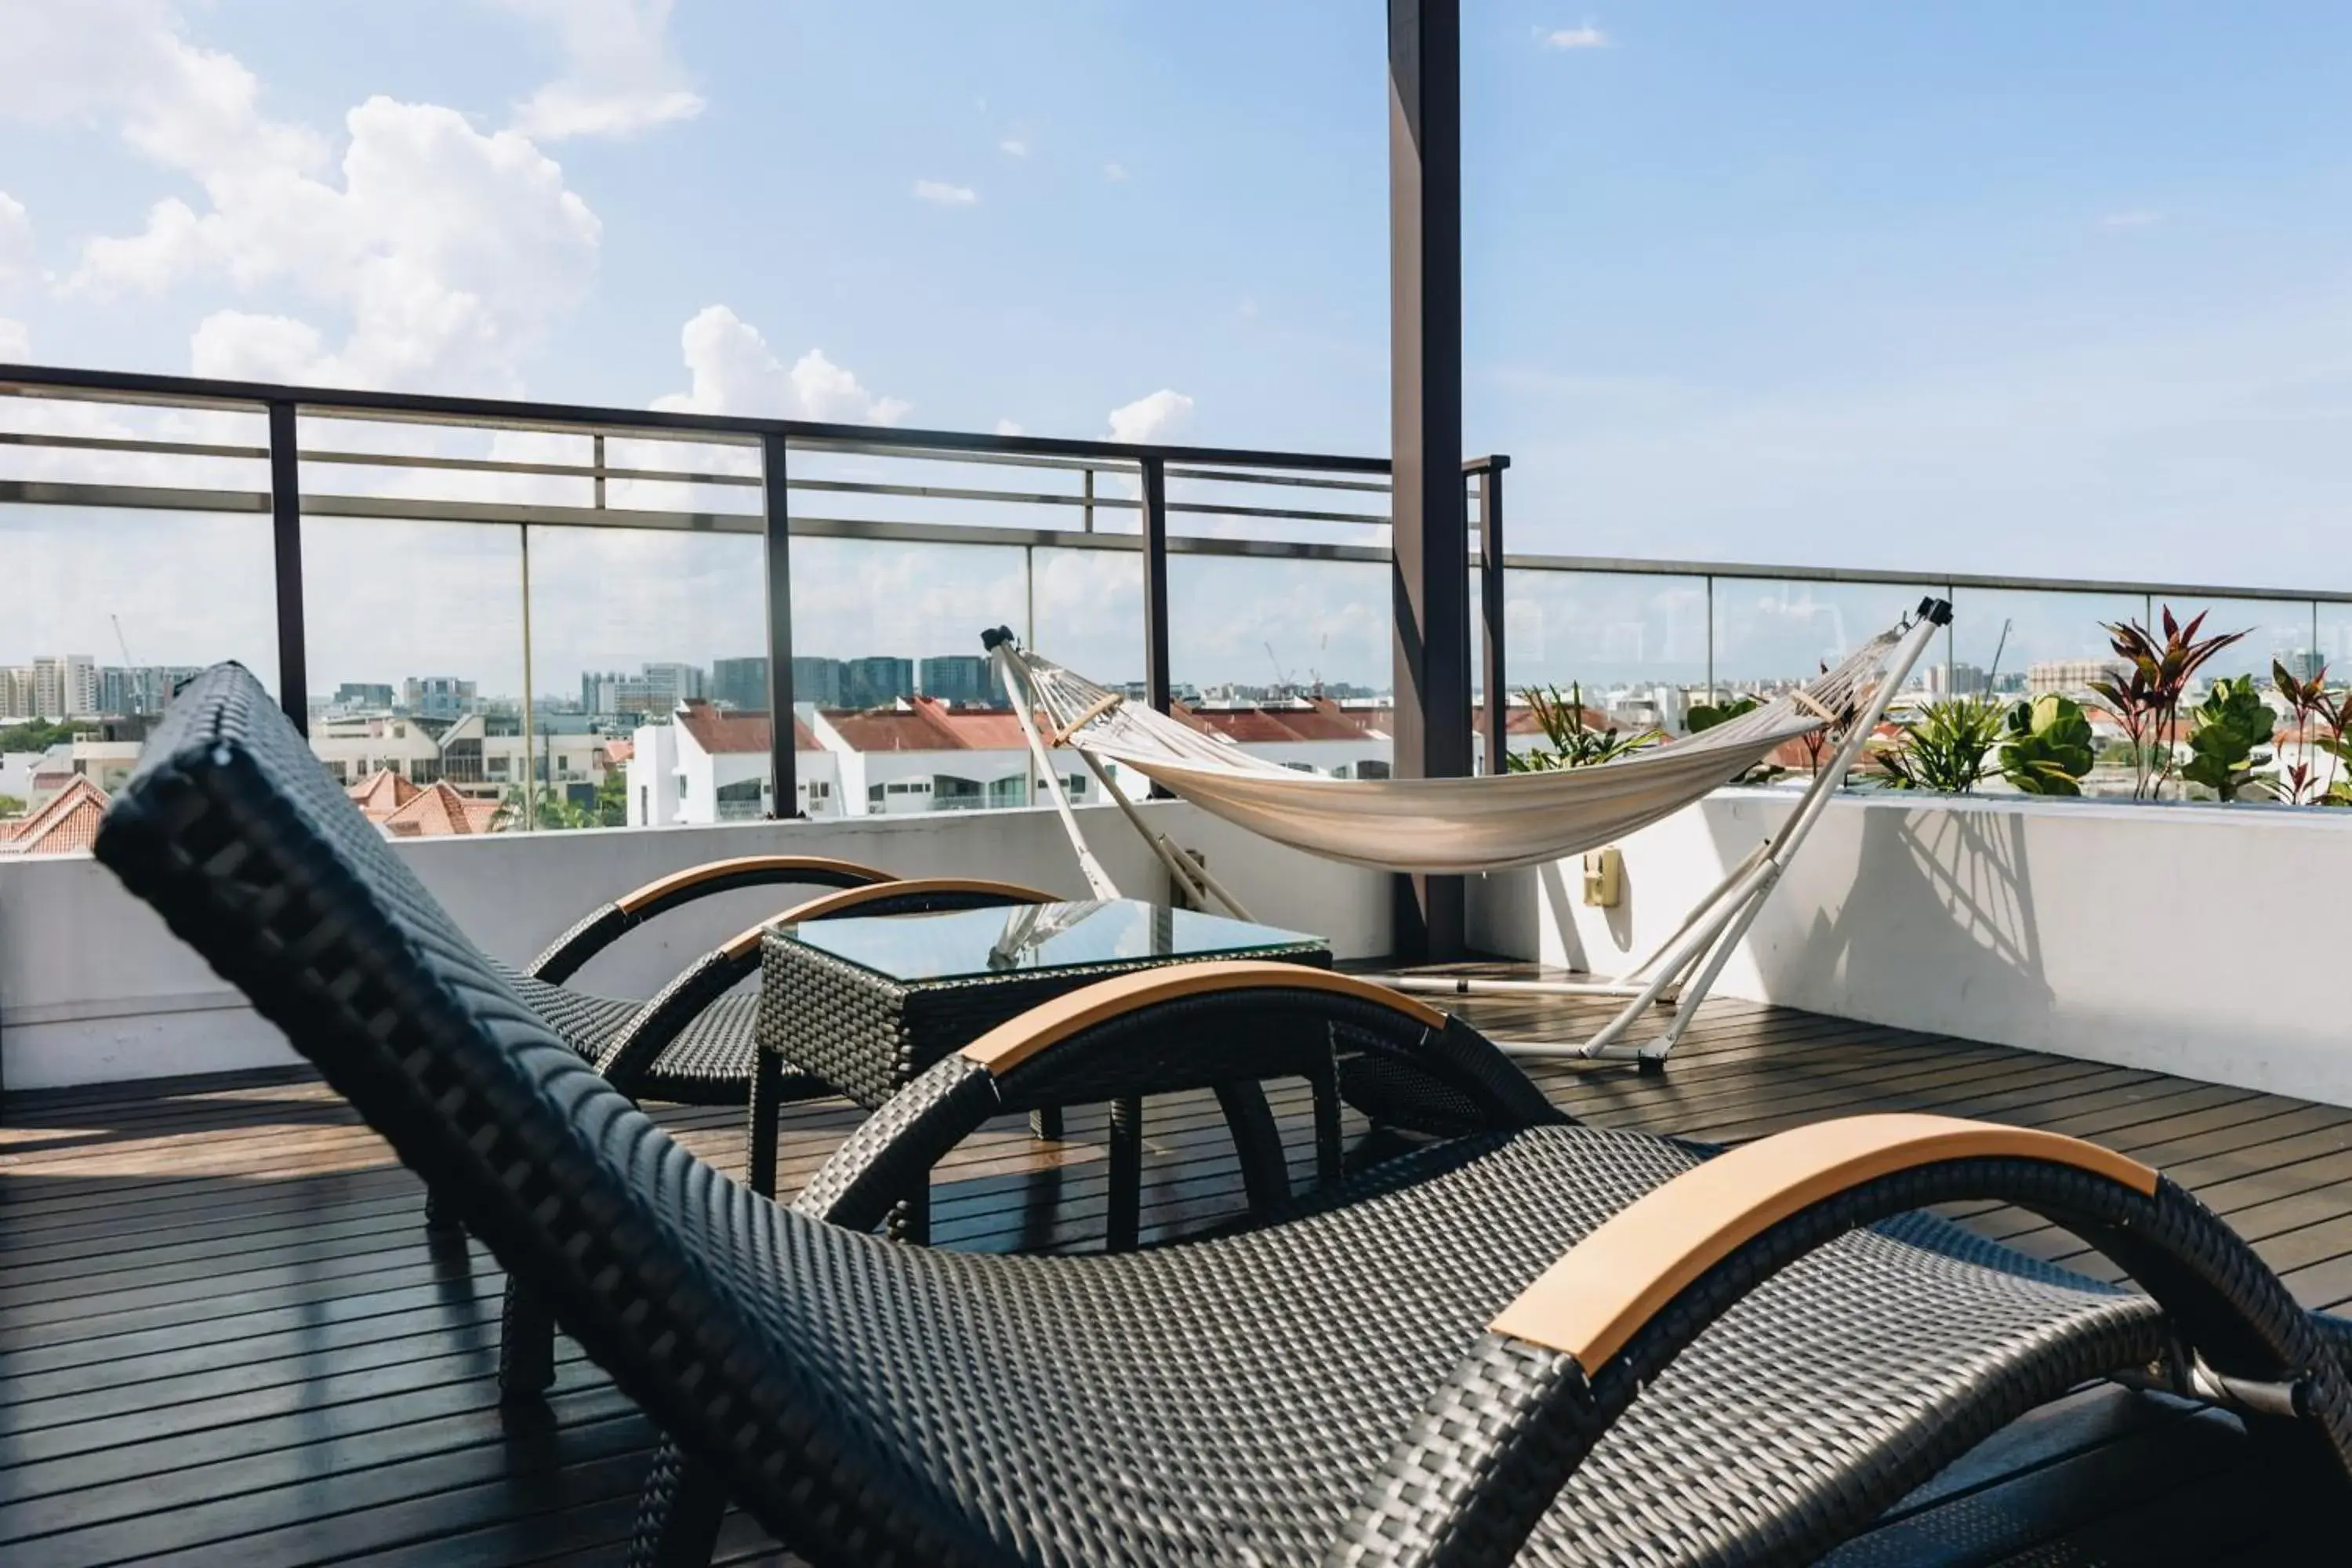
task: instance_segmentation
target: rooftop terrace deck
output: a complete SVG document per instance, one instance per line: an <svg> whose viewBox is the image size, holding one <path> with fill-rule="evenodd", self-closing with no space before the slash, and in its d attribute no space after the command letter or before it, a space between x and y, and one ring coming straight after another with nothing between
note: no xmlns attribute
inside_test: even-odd
<svg viewBox="0 0 2352 1568"><path fill-rule="evenodd" d="M14 1097L0 1123L0 1560L66 1566L158 1559L260 1568L321 1561L479 1565L617 1561L653 1432L577 1353L563 1349L549 1418L499 1413L493 1383L500 1275L481 1249L425 1235L419 1186L328 1091L305 1076L280 1072ZM1597 1122L1736 1142L1841 1111L1896 1107L1988 1117L2091 1137L2164 1167L2231 1220L2315 1307L2352 1300L2352 1110L1737 1003L1716 1002L1661 1079L1622 1068L1546 1068L1538 1075L1561 1105ZM1986 1443L1837 1556L1840 1563L2282 1561L2294 1552L2319 1477L2252 1442L2230 1417L2105 1386L2079 1391ZM941 1244L975 1248L1087 1247L1100 1232L1101 1118L1075 1114L1068 1142L1037 1146L1013 1123L967 1147L939 1173L933 1226ZM1176 1233L1236 1209L1240 1183L1206 1097L1150 1108L1146 1235ZM846 1106L826 1101L789 1110L780 1170L786 1188L805 1180L854 1122ZM1570 1037L1582 1032L1577 1004L1479 1000L1472 1016L1500 1037ZM2100 1270L2066 1236L2013 1211L1985 1210L1969 1220L2035 1254ZM733 1112L665 1110L662 1118L715 1163L740 1159ZM1303 1090L1276 1098L1301 1180L1311 1163ZM783 1560L739 1516L721 1538L724 1563Z"/></svg>

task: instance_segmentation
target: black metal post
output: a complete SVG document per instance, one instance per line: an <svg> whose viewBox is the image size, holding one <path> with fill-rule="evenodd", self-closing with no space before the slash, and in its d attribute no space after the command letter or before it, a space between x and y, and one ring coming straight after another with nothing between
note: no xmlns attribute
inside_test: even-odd
<svg viewBox="0 0 2352 1568"><path fill-rule="evenodd" d="M268 405L268 419L278 652L278 681L281 708L297 729L308 735L308 700L297 410L295 403L280 400Z"/></svg>
<svg viewBox="0 0 2352 1568"><path fill-rule="evenodd" d="M794 732L789 510L787 492L787 441L782 432L770 431L761 435L763 515L762 536L766 585L768 694L771 731L772 818L793 818L803 815L798 807Z"/></svg>
<svg viewBox="0 0 2352 1568"><path fill-rule="evenodd" d="M1503 493L1503 471L1510 462L1507 456L1490 455L1474 465L1478 485L1479 509L1480 574L1483 644L1483 727L1487 774L1499 774L1507 771L1507 697L1505 636L1506 595Z"/></svg>
<svg viewBox="0 0 2352 1568"><path fill-rule="evenodd" d="M1467 531L1462 468L1459 43L1459 0L1390 0L1392 513L1394 657L1393 773L1400 778L1465 776L1470 764ZM1464 890L1460 878L1399 878L1393 937L1398 957L1408 961L1453 959L1464 952Z"/></svg>
<svg viewBox="0 0 2352 1568"><path fill-rule="evenodd" d="M1144 615L1146 691L1150 706L1162 713L1170 711L1171 698L1170 674L1167 578L1167 516L1164 459L1155 456L1141 458L1139 500L1144 551Z"/></svg>

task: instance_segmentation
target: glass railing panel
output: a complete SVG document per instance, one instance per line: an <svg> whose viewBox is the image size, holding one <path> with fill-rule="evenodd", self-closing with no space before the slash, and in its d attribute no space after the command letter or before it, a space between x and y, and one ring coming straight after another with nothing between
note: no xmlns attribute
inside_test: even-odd
<svg viewBox="0 0 2352 1568"><path fill-rule="evenodd" d="M806 806L813 815L900 815L939 808L935 775L945 773L975 785L991 805L1024 805L1030 758L982 644L982 632L999 626L1024 626L1027 619L1029 576L1021 548L796 538L793 546L794 684L799 716L810 731L799 758L803 785L824 788ZM969 798L951 785L949 799Z"/></svg>
<svg viewBox="0 0 2352 1568"><path fill-rule="evenodd" d="M1664 729L1671 733L1686 733L1689 704L1704 699L1707 689L1709 642L1707 584L1701 576L1512 569L1507 575L1506 597L1507 676L1515 705L1529 688L1557 689L1563 696L1580 695L1585 707L1622 730ZM1521 705L1511 721L1515 751L1541 742Z"/></svg>
<svg viewBox="0 0 2352 1568"><path fill-rule="evenodd" d="M346 786L370 786L365 808L381 821L406 807L392 831L425 835L523 827L521 750L496 733L519 728L525 692L521 529L457 522L310 517L304 521L304 602L312 749ZM413 805L420 791L436 798Z"/></svg>
<svg viewBox="0 0 2352 1568"><path fill-rule="evenodd" d="M759 535L641 529L540 526L530 529L531 723L501 722L492 742L516 753L509 767L520 808L526 775L534 826L664 826L766 816L772 804L763 550ZM682 709L692 714L692 743L670 731Z"/></svg>
<svg viewBox="0 0 2352 1568"><path fill-rule="evenodd" d="M1175 695L1212 728L1266 758L1335 776L1385 776L1391 761L1391 568L1384 563L1179 554L1169 561L1171 679Z"/></svg>

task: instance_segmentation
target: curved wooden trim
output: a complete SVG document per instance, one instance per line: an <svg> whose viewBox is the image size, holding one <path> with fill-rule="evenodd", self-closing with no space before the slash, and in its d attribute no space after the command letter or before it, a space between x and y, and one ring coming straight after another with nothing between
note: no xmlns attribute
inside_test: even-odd
<svg viewBox="0 0 2352 1568"><path fill-rule="evenodd" d="M649 882L615 900L615 906L626 914L634 914L705 883L744 876L774 873L779 880L792 872L814 872L821 875L855 878L867 883L889 881L889 873L854 862L835 858L804 856L751 856L717 860L684 869Z"/></svg>
<svg viewBox="0 0 2352 1568"><path fill-rule="evenodd" d="M762 932L773 924L824 919L845 915L872 903L934 894L992 895L1007 905L1041 904L1057 901L1057 896L1021 885L978 879L933 878L896 879L837 890L806 901L751 927L729 941L719 951L738 962L756 951Z"/></svg>
<svg viewBox="0 0 2352 1568"><path fill-rule="evenodd" d="M1844 1190L1906 1170L1960 1159L2011 1158L2065 1164L2152 1195L2158 1181L2157 1171L2098 1145L2053 1133L1934 1115L1880 1114L1850 1117L1786 1131L1727 1152L1667 1182L1610 1218L1551 1266L1491 1321L1490 1330L1569 1354L1591 1375L1622 1349L1640 1327L1712 1267L1779 1222Z"/></svg>
<svg viewBox="0 0 2352 1568"><path fill-rule="evenodd" d="M960 1054L999 1075L1063 1039L1108 1019L1160 1003L1207 993L1273 988L1321 991L1384 1005L1431 1029L1444 1029L1448 1019L1439 1010L1360 977L1303 964L1268 960L1238 959L1170 964L1103 980L1049 1000L992 1030L966 1047Z"/></svg>

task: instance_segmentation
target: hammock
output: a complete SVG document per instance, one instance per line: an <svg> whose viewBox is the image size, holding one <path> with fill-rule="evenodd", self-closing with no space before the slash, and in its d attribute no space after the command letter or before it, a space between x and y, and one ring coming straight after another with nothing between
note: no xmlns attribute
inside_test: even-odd
<svg viewBox="0 0 2352 1568"><path fill-rule="evenodd" d="M1210 813L1297 849L1375 869L1429 874L1483 872L1542 864L1596 848L1671 815L1747 772L1785 742L1827 729L1840 731L1785 826L1735 866L1664 941L1618 977L1572 982L1477 981L1416 975L1385 977L1396 988L1425 992L1625 997L1626 1005L1583 1043L1497 1042L1524 1055L1635 1056L1648 1068L1664 1062L1839 783L1845 776L1935 632L1950 620L1949 604L1934 599L1806 684L1702 733L1582 769L1449 779L1341 780L1286 769L1022 648L1004 627L983 634L1087 879L1097 898L1118 895L1081 834L1049 755L1057 745L1073 748L1164 866L1180 895L1195 902L1213 897L1243 921L1255 919L1193 857L1150 826L1104 768L1104 757L1134 770ZM1619 1043L1625 1031L1654 1005L1679 1008L1659 1037L1634 1048Z"/></svg>
<svg viewBox="0 0 2352 1568"><path fill-rule="evenodd" d="M1549 862L1614 841L1665 816L1749 771L1780 746L1864 707L1889 658L1911 628L1908 622L1869 640L1813 681L1714 728L1594 767L1444 779L1347 780L1298 772L1252 754L1233 742L1132 701L1047 658L1020 649L1001 631L985 639L1013 670L1054 731L1047 745L1066 744L1134 770L1202 808L1265 837L1321 857L1373 868L1427 874L1488 872Z"/></svg>

